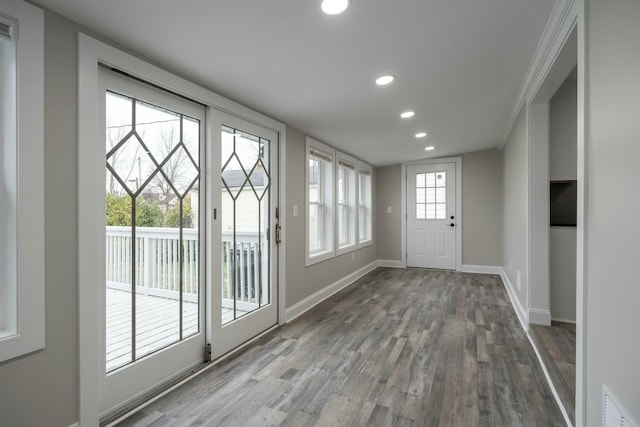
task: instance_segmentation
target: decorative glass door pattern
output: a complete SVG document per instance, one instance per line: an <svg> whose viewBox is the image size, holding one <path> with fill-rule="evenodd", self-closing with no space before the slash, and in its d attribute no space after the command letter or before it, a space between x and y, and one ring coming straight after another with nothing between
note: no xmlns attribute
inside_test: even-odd
<svg viewBox="0 0 640 427"><path fill-rule="evenodd" d="M106 96L106 330L106 371L110 372L199 332L200 273L199 268L199 197L200 169L199 165L200 123L197 119L130 97L107 91Z"/></svg>
<svg viewBox="0 0 640 427"><path fill-rule="evenodd" d="M231 127L221 126L221 150L222 210L221 214L222 230L222 326L271 303L270 268L270 246L268 240L270 225L270 199L271 185L269 152L271 148L269 140Z"/></svg>

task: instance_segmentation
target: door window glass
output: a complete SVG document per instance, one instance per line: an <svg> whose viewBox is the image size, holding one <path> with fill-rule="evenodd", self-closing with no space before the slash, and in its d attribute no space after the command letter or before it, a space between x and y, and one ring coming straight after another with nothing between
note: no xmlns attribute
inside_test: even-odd
<svg viewBox="0 0 640 427"><path fill-rule="evenodd" d="M446 219L446 171L429 173L416 173L416 219L425 219L429 220L442 219Z"/></svg>
<svg viewBox="0 0 640 427"><path fill-rule="evenodd" d="M200 122L183 114L113 92L107 91L106 99L106 372L111 371L184 339L199 331L199 185Z"/></svg>
<svg viewBox="0 0 640 427"><path fill-rule="evenodd" d="M270 225L270 198L271 184L269 155L271 147L269 140L223 125L221 137L222 171L221 170L222 191L222 325L226 324L270 303L270 251L268 241L268 233Z"/></svg>

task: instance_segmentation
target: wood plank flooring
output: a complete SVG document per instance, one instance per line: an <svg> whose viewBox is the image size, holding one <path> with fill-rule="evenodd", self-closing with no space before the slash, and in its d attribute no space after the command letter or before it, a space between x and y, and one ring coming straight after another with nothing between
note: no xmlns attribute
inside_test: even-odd
<svg viewBox="0 0 640 427"><path fill-rule="evenodd" d="M376 270L292 322L273 331L245 349L242 354L225 361L125 420L122 426L351 426L564 426L564 421L547 384L534 352L513 311L499 276L439 271L383 268Z"/></svg>
<svg viewBox="0 0 640 427"><path fill-rule="evenodd" d="M572 423L575 424L575 391L576 369L576 325L568 323L552 321L551 326L531 325L531 335L534 340L544 362L548 372Z"/></svg>

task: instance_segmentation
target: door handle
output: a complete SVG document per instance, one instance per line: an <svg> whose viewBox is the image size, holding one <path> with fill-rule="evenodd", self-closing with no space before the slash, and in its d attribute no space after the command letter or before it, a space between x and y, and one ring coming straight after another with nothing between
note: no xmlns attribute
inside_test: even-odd
<svg viewBox="0 0 640 427"><path fill-rule="evenodd" d="M450 223L450 226L453 227L456 225L454 223Z"/></svg>
<svg viewBox="0 0 640 427"><path fill-rule="evenodd" d="M276 244L280 244L281 242L281 235L280 237L281 226L278 224L276 224L275 231L275 242Z"/></svg>

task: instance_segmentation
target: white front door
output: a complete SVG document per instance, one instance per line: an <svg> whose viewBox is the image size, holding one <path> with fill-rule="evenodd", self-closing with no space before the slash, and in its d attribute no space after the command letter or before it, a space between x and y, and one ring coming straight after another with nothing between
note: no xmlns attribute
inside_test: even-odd
<svg viewBox="0 0 640 427"><path fill-rule="evenodd" d="M104 269L96 272L96 279L100 284L101 313L96 313L102 321L100 344L100 413L105 416L134 402L171 379L203 363L205 358L204 287L202 267L204 259L204 221L201 214L204 170L203 165L205 112L203 107L129 78L102 69L100 73L100 116L102 137L94 142L104 154L101 160L104 179L102 188L96 188L96 203L105 208L104 227L98 238Z"/></svg>
<svg viewBox="0 0 640 427"><path fill-rule="evenodd" d="M407 166L406 186L407 214L407 266L423 268L456 269L456 163L443 163L439 164L411 165Z"/></svg>
<svg viewBox="0 0 640 427"><path fill-rule="evenodd" d="M211 110L207 118L212 134L213 148L209 156L211 167L210 203L212 237L210 250L212 267L209 278L212 288L208 321L210 328L211 357L215 359L239 346L264 331L277 324L278 318L277 278L278 254L276 235L278 223L278 133L216 110Z"/></svg>

